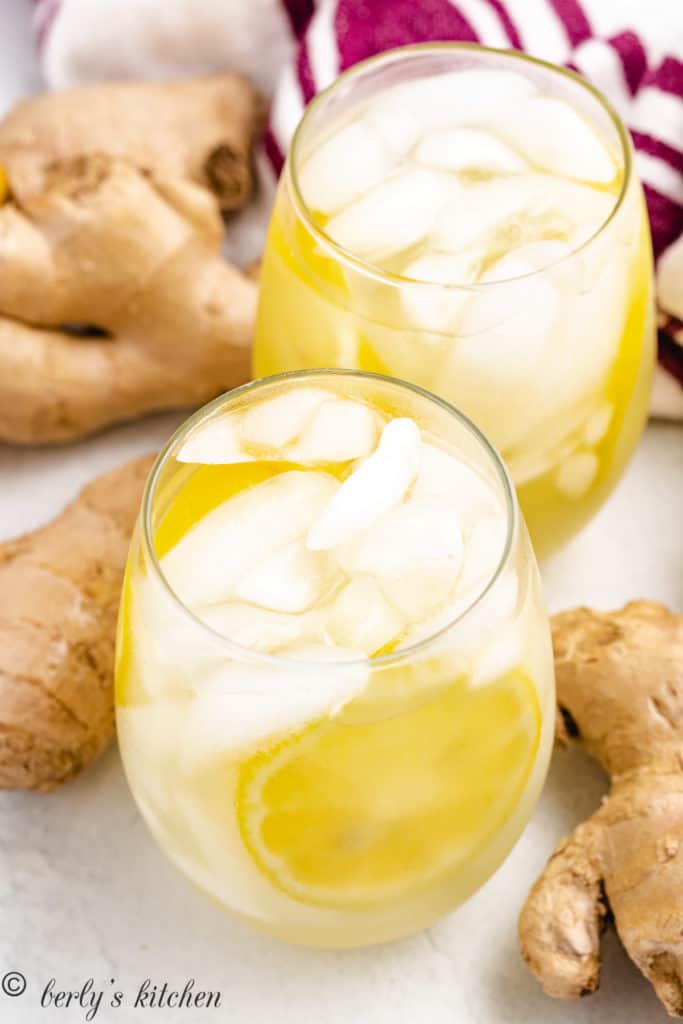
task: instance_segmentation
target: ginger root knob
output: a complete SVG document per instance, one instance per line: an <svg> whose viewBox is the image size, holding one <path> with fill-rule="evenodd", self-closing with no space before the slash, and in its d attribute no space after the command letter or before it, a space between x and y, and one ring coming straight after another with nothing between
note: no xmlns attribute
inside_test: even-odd
<svg viewBox="0 0 683 1024"><path fill-rule="evenodd" d="M596 990L600 977L600 936L608 911L629 956L651 983L670 1015L683 1016L683 618L652 602L637 601L612 614L581 608L558 615L552 620L559 708L570 729L564 730L603 766L612 778L609 795L592 817L560 843L530 894L519 918L519 936L523 957L550 996L570 999Z"/></svg>
<svg viewBox="0 0 683 1024"><path fill-rule="evenodd" d="M128 547L151 458L141 458L97 477L52 523L0 545L0 789L33 789L48 791L75 776L107 746L114 734L113 673L115 625Z"/></svg>
<svg viewBox="0 0 683 1024"><path fill-rule="evenodd" d="M248 379L258 286L223 258L224 213L233 212L247 202L253 188L252 144L261 117L259 100L247 82L234 74L169 84L115 83L44 95L23 101L0 122L0 165L6 175L4 203L0 180L0 441L23 444L62 442L156 410L197 405Z"/></svg>

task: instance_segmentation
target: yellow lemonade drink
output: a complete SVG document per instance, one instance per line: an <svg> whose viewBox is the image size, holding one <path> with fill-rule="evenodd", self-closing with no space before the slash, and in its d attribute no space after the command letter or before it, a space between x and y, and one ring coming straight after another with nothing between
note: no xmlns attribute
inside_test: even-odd
<svg viewBox="0 0 683 1024"><path fill-rule="evenodd" d="M199 887L256 927L288 941L340 947L384 941L422 928L469 896L500 864L528 820L545 776L553 735L554 687L548 623L539 594L537 569L509 479L493 451L468 421L437 399L410 386L377 376L331 372L289 375L247 386L213 403L180 430L156 463L130 555L119 622L116 683L119 744L131 786L145 820L168 855Z"/></svg>
<svg viewBox="0 0 683 1024"><path fill-rule="evenodd" d="M575 533L603 502L630 458L645 421L654 357L654 327L651 292L652 262L647 216L626 130L604 100L576 75L522 56L458 44L430 44L393 51L353 68L309 106L293 142L276 201L264 259L253 365L257 376L305 367L340 366L380 372L412 381L447 398L469 415L501 451L513 478L537 554L544 557Z"/></svg>

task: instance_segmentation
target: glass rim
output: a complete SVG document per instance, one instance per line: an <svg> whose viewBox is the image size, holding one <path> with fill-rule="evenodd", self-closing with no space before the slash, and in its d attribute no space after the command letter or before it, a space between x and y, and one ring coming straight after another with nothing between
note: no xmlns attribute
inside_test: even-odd
<svg viewBox="0 0 683 1024"><path fill-rule="evenodd" d="M220 395L197 410L176 429L156 457L145 484L140 513L143 545L153 571L167 594L185 617L228 649L238 659L274 666L335 670L364 665L370 670L410 660L427 650L468 617L494 588L508 566L518 534L520 513L515 489L504 461L494 446L472 420L449 402L421 387L401 379L368 371L338 368L318 368L290 371L250 381ZM325 378L338 377L381 382L424 398L450 415L471 435L493 465L505 495L506 536L502 551L495 568L486 578L486 583L470 603L457 615L436 631L417 642L380 656L333 660L300 659L295 657L258 651L240 644L221 633L197 616L185 603L169 582L161 566L154 543L152 525L153 502L160 475L172 454L199 423L209 419L215 411L243 396L283 382Z"/></svg>
<svg viewBox="0 0 683 1024"><path fill-rule="evenodd" d="M633 158L631 138L622 119L611 102L597 87L573 70L510 48L497 48L470 42L446 41L427 41L397 47L381 52L353 65L336 77L332 83L315 95L305 108L292 137L284 172L285 182L290 186L296 212L317 242L357 272L380 283L396 286L424 287L449 291L455 290L475 293L489 288L535 277L567 262L597 241L621 210L633 175ZM317 110L321 108L348 82L386 64L397 63L430 53L463 52L481 53L515 63L530 64L570 80L588 93L607 114L617 133L623 165L623 178L620 190L609 213L589 237L557 259L525 273L488 281L445 283L409 277L386 270L378 265L355 254L338 243L315 223L300 186L296 157L308 124Z"/></svg>

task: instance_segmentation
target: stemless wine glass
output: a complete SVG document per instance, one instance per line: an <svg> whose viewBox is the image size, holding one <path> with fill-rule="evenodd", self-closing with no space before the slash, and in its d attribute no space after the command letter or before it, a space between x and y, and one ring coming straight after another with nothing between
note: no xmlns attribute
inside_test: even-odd
<svg viewBox="0 0 683 1024"><path fill-rule="evenodd" d="M162 848L187 876L229 910L265 932L290 941L337 948L385 941L422 928L467 898L502 863L530 816L547 772L554 726L554 679L548 620L540 597L537 567L509 476L495 451L472 423L448 404L413 385L369 373L335 370L288 374L244 386L201 409L172 437L151 471L130 552L119 619L116 678L118 736L127 776L141 812ZM342 438L337 428L340 416L348 426Z"/></svg>
<svg viewBox="0 0 683 1024"><path fill-rule="evenodd" d="M463 44L427 44L392 50L352 68L309 105L294 138L279 188L264 258L254 354L255 376L305 367L340 366L381 372L412 381L449 399L471 417L502 453L514 481L537 555L543 557L570 538L598 509L627 465L645 421L654 359L651 249L648 220L627 131L607 101L578 75L524 55Z"/></svg>

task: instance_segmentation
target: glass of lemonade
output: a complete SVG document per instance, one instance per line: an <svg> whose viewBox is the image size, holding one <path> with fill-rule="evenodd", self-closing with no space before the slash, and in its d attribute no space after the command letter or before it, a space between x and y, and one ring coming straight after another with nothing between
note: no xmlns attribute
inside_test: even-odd
<svg viewBox="0 0 683 1024"><path fill-rule="evenodd" d="M306 367L337 366L376 371L412 381L452 401L475 421L501 452L512 475L537 554L544 557L575 533L604 501L632 454L646 417L654 354L651 250L648 221L627 131L606 101L579 76L523 55L461 44L427 44L391 51L352 68L309 105L295 136L277 196L263 264L254 356L255 376Z"/></svg>
<svg viewBox="0 0 683 1024"><path fill-rule="evenodd" d="M554 680L548 621L539 592L537 567L508 473L483 435L453 407L415 386L373 374L332 370L288 374L244 386L201 410L179 430L159 457L149 480L129 559L119 620L116 679L118 735L125 768L139 807L155 837L179 869L224 906L266 933L294 942L335 948L386 941L422 928L467 898L501 863L531 815L546 773L554 731Z"/></svg>

